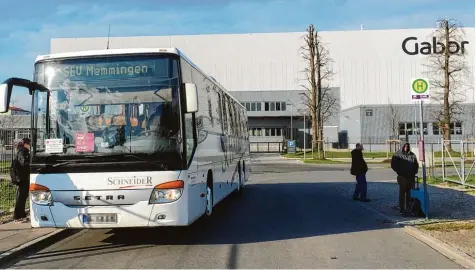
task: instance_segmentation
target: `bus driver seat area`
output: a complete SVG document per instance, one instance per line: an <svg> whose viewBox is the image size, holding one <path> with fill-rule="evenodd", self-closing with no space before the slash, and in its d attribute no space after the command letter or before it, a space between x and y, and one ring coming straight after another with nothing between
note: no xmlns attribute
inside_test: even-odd
<svg viewBox="0 0 476 270"><path fill-rule="evenodd" d="M123 146L126 140L125 133L125 125L126 127L125 117L122 115L116 115L112 117L111 121L111 125L107 127L106 128L103 133L102 137L108 148L112 148L115 146Z"/></svg>

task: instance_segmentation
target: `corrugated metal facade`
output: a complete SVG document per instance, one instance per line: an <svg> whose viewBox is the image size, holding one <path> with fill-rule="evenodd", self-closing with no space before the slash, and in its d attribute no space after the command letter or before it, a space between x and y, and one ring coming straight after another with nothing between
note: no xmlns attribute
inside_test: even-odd
<svg viewBox="0 0 476 270"><path fill-rule="evenodd" d="M126 48L177 47L195 63L230 91L297 90L302 90L302 84L306 84L304 72L305 63L300 54L300 49L304 44L303 38L304 32L286 33L240 34L173 36L121 37L110 38L110 49ZM426 55L406 55L402 49L402 40L412 36L417 37L419 43L425 41L432 42L432 29L406 29L404 30L373 30L324 32L320 33L334 61L335 76L331 86L340 88L342 109L369 104L387 104L389 100L395 104L411 104L409 97L409 86L411 78L421 76ZM69 38L69 39L51 39L51 53L56 53L106 48L107 38ZM474 28L465 28L466 40L471 43L465 45L469 66L473 69ZM467 102L474 102L473 90L466 91ZM413 49L414 43L410 42L408 47Z"/></svg>
<svg viewBox="0 0 476 270"><path fill-rule="evenodd" d="M341 111L340 132L345 134L346 140L353 145L358 142L362 142L366 144L383 144L393 136L392 123L393 118L390 112L390 106L386 105L363 105ZM408 139L409 142L414 143L417 141L416 130L413 130L411 125L419 127L420 123L419 112L420 114L419 106L409 105L394 105L394 110L396 114L394 119L398 122L398 135L396 139L404 140ZM462 113L456 116L451 122L458 123L451 135L452 140L462 140L474 138L474 130L475 120L474 116L475 104L461 104ZM427 143L437 144L442 137L437 125L434 125L435 121L435 116L440 108L438 105L425 105L423 111L423 121L426 126L425 141ZM411 124L406 127L408 136L401 132L400 124Z"/></svg>

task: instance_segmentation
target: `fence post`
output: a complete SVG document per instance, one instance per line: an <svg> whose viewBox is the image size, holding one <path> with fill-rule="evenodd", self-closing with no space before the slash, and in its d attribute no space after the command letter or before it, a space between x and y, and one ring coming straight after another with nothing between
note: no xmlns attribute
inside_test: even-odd
<svg viewBox="0 0 476 270"><path fill-rule="evenodd" d="M461 172L463 186L465 183L465 150L464 143L465 142L461 141L461 150L460 148L461 156L460 158L461 162Z"/></svg>
<svg viewBox="0 0 476 270"><path fill-rule="evenodd" d="M445 172L446 172L445 168L445 164L444 149L445 148L444 145L444 140L441 140L441 152L442 168L442 174L443 182L445 182L445 175L446 177Z"/></svg>
<svg viewBox="0 0 476 270"><path fill-rule="evenodd" d="M432 166L431 176L433 180L435 176L435 174L434 176L435 166L435 158L434 149L434 145L432 142L431 147L432 157L432 161L431 168Z"/></svg>

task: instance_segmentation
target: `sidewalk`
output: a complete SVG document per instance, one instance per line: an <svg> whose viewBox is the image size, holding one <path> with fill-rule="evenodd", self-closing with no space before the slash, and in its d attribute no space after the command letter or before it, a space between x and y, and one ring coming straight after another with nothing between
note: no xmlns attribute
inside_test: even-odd
<svg viewBox="0 0 476 270"><path fill-rule="evenodd" d="M9 223L0 224L0 263L2 263L6 260L11 256L16 254L24 252L24 249L62 231L54 228L32 228L29 222L25 223L21 223L7 222Z"/></svg>
<svg viewBox="0 0 476 270"><path fill-rule="evenodd" d="M429 201L429 218L401 217L395 207L398 206L398 185L396 181L376 182L368 182L368 196L371 201L366 203L355 202L360 204L365 208L376 213L382 218L377 221L385 223L393 223L412 228L412 234L419 234L418 240L430 237L436 239L429 245L439 251L453 249L449 256L456 258L466 257L466 263L468 259L474 263L475 253L475 247L474 243L475 235L474 223L475 215L475 196L454 188L428 185ZM346 186L341 188L339 192L350 199L355 187L355 183L350 183ZM434 247L438 241L440 247ZM421 184L419 188L424 188Z"/></svg>

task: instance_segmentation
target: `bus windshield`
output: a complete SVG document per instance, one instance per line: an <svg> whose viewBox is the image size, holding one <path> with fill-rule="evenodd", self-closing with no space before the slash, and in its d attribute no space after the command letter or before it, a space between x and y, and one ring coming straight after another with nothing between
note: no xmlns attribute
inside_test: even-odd
<svg viewBox="0 0 476 270"><path fill-rule="evenodd" d="M33 142L33 155L38 158L52 156L50 155L79 158L83 155L94 156L132 154L137 155L141 154L159 156L169 153L181 154L180 137L180 116L179 87L177 60L172 56L123 56L84 58L69 60L57 60L38 63L35 67L35 81L46 86L51 93L34 92L34 126L37 131L36 141Z"/></svg>

